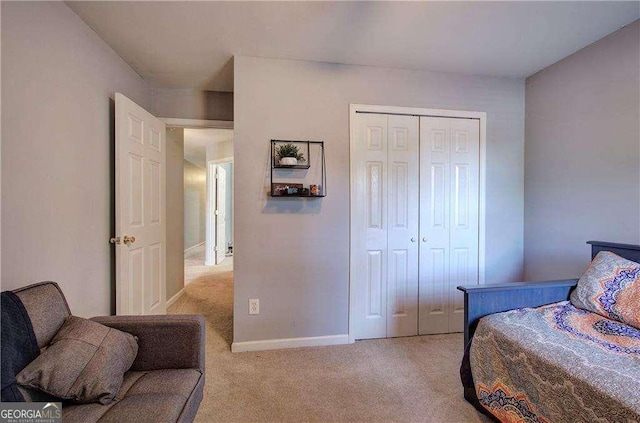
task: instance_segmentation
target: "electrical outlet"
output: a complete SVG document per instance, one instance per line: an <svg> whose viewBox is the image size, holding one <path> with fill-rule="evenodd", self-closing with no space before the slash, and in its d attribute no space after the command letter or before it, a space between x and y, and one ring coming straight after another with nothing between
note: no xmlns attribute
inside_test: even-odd
<svg viewBox="0 0 640 423"><path fill-rule="evenodd" d="M251 315L255 315L259 314L259 299L249 299L249 314Z"/></svg>

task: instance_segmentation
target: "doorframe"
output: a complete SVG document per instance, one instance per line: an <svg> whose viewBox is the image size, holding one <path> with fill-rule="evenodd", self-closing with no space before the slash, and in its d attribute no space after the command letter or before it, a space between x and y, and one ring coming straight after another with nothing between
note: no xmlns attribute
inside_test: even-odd
<svg viewBox="0 0 640 423"><path fill-rule="evenodd" d="M486 233L486 112L442 109L356 104L350 104L349 119L350 159L350 194L349 217L349 233L350 237L349 252L349 322L348 333L349 343L355 343L355 321L356 289L353 261L353 251L355 251L355 217L353 213L353 205L356 201L355 194L355 187L357 183L355 176L356 171L355 167L357 129L355 123L357 113L371 113L404 115L459 118L478 119L480 127L479 146L479 200L478 283L481 285L485 284L485 255Z"/></svg>
<svg viewBox="0 0 640 423"><path fill-rule="evenodd" d="M193 119L169 118L163 117L159 117L159 119L165 123L167 127L182 128L191 128L200 129L204 128L219 129L234 129L234 121L209 120Z"/></svg>

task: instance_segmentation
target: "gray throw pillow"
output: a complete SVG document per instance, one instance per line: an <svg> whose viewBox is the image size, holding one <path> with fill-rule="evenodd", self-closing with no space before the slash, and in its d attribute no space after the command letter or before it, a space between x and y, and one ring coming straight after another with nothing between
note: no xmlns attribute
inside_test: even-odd
<svg viewBox="0 0 640 423"><path fill-rule="evenodd" d="M17 375L17 382L21 385L37 389L56 397L81 403L98 402L106 404L112 401L122 385L124 374L132 365L138 351L138 345L133 335L108 327L93 321L70 315L45 350Z"/></svg>

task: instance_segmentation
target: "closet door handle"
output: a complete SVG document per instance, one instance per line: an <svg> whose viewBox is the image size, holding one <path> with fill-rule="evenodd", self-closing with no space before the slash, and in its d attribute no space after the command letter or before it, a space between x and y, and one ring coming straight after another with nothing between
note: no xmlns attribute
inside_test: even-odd
<svg viewBox="0 0 640 423"><path fill-rule="evenodd" d="M416 242L416 238L414 237L412 237L411 240L411 242Z"/></svg>
<svg viewBox="0 0 640 423"><path fill-rule="evenodd" d="M423 242L427 242L428 238L427 237L423 237L422 240Z"/></svg>

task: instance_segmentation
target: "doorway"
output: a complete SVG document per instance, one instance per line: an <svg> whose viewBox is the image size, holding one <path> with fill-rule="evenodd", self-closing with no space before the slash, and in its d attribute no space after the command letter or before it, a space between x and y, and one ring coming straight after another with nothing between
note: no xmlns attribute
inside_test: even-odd
<svg viewBox="0 0 640 423"><path fill-rule="evenodd" d="M216 274L233 271L233 130L216 128L184 128L184 236L185 286L197 279L210 278L215 279Z"/></svg>
<svg viewBox="0 0 640 423"><path fill-rule="evenodd" d="M455 332L462 330L463 303L455 285L484 283L484 218L486 113L477 112L357 105L351 105L351 217L349 342L359 339Z"/></svg>
<svg viewBox="0 0 640 423"><path fill-rule="evenodd" d="M167 223L167 312L171 314L195 313L195 303L227 311L221 318L226 322L221 330L227 339L231 336L226 326L232 327L232 306L233 297L233 122L164 118L160 120L166 123ZM207 158L219 165L227 167L227 197L225 213L226 223L224 256L220 263L212 265L205 263L207 240L206 226L207 218Z"/></svg>

